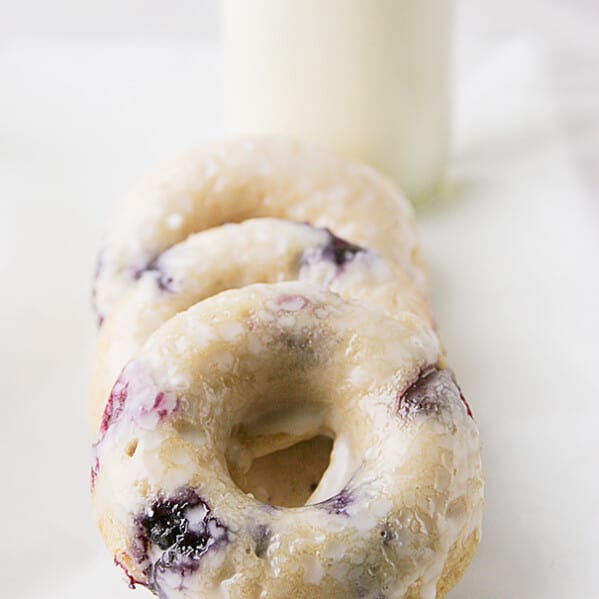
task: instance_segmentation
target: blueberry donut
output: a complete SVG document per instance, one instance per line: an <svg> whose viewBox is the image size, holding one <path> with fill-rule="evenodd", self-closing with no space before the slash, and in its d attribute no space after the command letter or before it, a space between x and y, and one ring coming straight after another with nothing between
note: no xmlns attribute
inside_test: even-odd
<svg viewBox="0 0 599 599"><path fill-rule="evenodd" d="M95 305L100 321L108 315L116 299L148 269L166 249L186 239L190 234L230 222L237 222L256 217L278 217L330 229L337 235L355 244L372 248L404 270L419 291L426 293L426 279L420 261L410 205L390 182L370 167L342 159L323 149L285 140L248 138L222 142L187 154L143 179L118 206L98 260L95 288Z"/></svg>
<svg viewBox="0 0 599 599"><path fill-rule="evenodd" d="M89 409L93 429L97 431L110 390L123 366L136 354L151 333L170 318L200 301L224 290L259 282L270 283L293 280L309 281L330 289L343 297L359 299L392 316L406 310L429 317L427 305L406 276L391 263L372 251L349 243L333 235L330 231L303 224L271 218L262 218L226 225L195 234L164 252L138 275L137 279L115 304L100 331L90 390Z"/></svg>
<svg viewBox="0 0 599 599"><path fill-rule="evenodd" d="M101 535L133 585L143 585L164 599L224 597L235 598L424 598L443 597L461 576L478 543L482 509L482 480L478 433L468 406L444 362L437 336L426 318L406 311L391 318L357 300L347 300L315 283L296 281L253 285L215 295L174 316L156 330L122 372L111 393L94 448L92 496ZM285 472L277 472L276 459L269 468L251 469L261 459L315 439L328 439L333 448L320 480L303 480L306 488L270 489L305 468L302 450L292 455Z"/></svg>

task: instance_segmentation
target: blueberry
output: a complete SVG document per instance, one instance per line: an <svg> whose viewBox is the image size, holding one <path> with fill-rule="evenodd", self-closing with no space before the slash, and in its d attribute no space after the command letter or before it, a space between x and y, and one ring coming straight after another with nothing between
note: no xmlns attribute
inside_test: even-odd
<svg viewBox="0 0 599 599"><path fill-rule="evenodd" d="M144 571L147 578L147 585L151 590L160 591L160 582L161 574L168 570L183 577L198 569L201 557L211 548L219 546L229 541L229 530L212 513L210 506L193 489L184 488L171 497L165 498L159 497L142 513L135 518L137 531L135 540L132 546L132 553L140 565L145 566ZM156 548L162 552L151 560L150 555L156 556Z"/></svg>
<svg viewBox="0 0 599 599"><path fill-rule="evenodd" d="M124 368L112 389L104 411L96 444L97 445L102 441L110 427L122 417L146 428L155 426L161 422L179 409L181 405L179 397L172 393L159 391L155 387L147 372L140 367L138 362L132 361ZM156 392L150 403L148 393L150 389Z"/></svg>
<svg viewBox="0 0 599 599"><path fill-rule="evenodd" d="M146 273L151 273L154 277L157 287L164 292L173 292L173 277L166 273L160 263L160 259L161 255L158 256L149 261L143 268L134 268L131 270L133 279L138 280Z"/></svg>
<svg viewBox="0 0 599 599"><path fill-rule="evenodd" d="M141 522L144 531L149 542L159 546L162 549L167 549L174 545L183 539L187 531L187 521L185 517L185 509L194 505L183 501L176 501L170 500L168 501L155 503L151 509L144 517Z"/></svg>
<svg viewBox="0 0 599 599"><path fill-rule="evenodd" d="M342 266L346 263L351 261L357 253L365 251L365 249L336 236L332 232L328 231L331 238L328 244L322 248L322 258L333 261L338 266Z"/></svg>
<svg viewBox="0 0 599 599"><path fill-rule="evenodd" d="M400 416L406 420L418 414L428 415L433 413L438 414L454 396L459 398L465 407L469 416L472 417L472 412L450 372L446 370L441 370L433 366L422 370L417 380L402 393L398 395L397 411Z"/></svg>
<svg viewBox="0 0 599 599"><path fill-rule="evenodd" d="M105 434L108 429L119 417L123 411L127 397L129 382L125 381L122 374L121 375L114 385L104 411L100 427L100 439Z"/></svg>
<svg viewBox="0 0 599 599"><path fill-rule="evenodd" d="M348 516L347 507L355 501L353 495L349 489L345 488L336 495L318 504L317 505L332 514Z"/></svg>
<svg viewBox="0 0 599 599"><path fill-rule="evenodd" d="M302 264L309 265L325 260L334 263L340 270L346 264L352 261L357 253L368 251L366 249L336 236L331 231L326 230L329 235L329 241L323 246L306 250L301 259Z"/></svg>

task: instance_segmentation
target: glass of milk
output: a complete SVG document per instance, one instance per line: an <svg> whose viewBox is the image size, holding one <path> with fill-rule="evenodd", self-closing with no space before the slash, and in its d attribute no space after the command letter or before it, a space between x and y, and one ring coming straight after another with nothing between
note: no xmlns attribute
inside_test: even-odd
<svg viewBox="0 0 599 599"><path fill-rule="evenodd" d="M442 180L448 157L450 114L449 74L452 21L452 0L222 0L228 124L231 134L277 134L323 143L343 154L370 164L391 176L412 200L420 201L434 194Z"/></svg>

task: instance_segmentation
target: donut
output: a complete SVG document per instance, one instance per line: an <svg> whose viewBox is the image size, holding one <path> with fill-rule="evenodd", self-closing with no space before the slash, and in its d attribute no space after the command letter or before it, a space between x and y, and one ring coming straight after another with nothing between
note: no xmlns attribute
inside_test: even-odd
<svg viewBox="0 0 599 599"><path fill-rule="evenodd" d="M327 230L279 219L261 218L222 226L189 236L186 240L165 251L144 270L116 302L100 331L90 387L89 410L93 430L98 430L107 397L124 364L137 353L152 332L177 313L218 292L258 282L271 283L290 280L312 281L332 290L344 297L361 299L391 316L406 310L429 317L428 306L403 272L375 252L344 241Z"/></svg>
<svg viewBox="0 0 599 599"><path fill-rule="evenodd" d="M132 585L142 585L164 598L234 597L239 598L443 597L461 576L478 543L482 508L482 477L478 431L469 408L445 362L438 338L428 319L409 310L390 316L358 299L346 299L313 281L291 281L247 286L215 294L172 317L154 331L122 372L111 392L94 447L92 499L101 534ZM280 451L319 436L334 440L327 471L298 497L290 486L285 508L267 501L271 479L257 472L255 493L234 483L235 472L246 472L255 456ZM289 479L303 467L300 461L287 466Z"/></svg>
<svg viewBox="0 0 599 599"><path fill-rule="evenodd" d="M423 294L427 293L426 275L422 266L409 203L390 182L372 168L340 158L324 149L299 142L267 138L247 138L223 141L191 152L157 170L141 181L118 206L99 255L94 292L94 302L100 322L108 315L114 303L164 251L195 233L230 222L238 222L257 217L277 217L330 229L338 236L356 244L374 249L401 268Z"/></svg>
<svg viewBox="0 0 599 599"><path fill-rule="evenodd" d="M141 181L117 208L99 253L93 295L100 328L88 402L95 437L91 472L92 504L102 538L131 586L144 586L162 599L318 597L334 598L413 599L443 598L458 581L474 555L480 537L483 503L483 480L478 431L470 409L449 368L430 309L426 274L420 258L411 209L399 191L375 170L338 157L321 148L280 139L248 138L219 142L187 154Z"/></svg>

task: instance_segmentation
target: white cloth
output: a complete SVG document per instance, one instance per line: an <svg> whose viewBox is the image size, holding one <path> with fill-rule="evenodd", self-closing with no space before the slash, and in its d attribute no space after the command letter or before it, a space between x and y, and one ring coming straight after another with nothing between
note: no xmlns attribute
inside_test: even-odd
<svg viewBox="0 0 599 599"><path fill-rule="evenodd" d="M596 125L597 114L558 90L544 40L527 35L489 44L465 35L460 45L455 159L449 199L419 214L425 256L431 268L436 314L451 360L481 428L487 481L487 503L484 540L471 568L451 597L455 599L557 599L595 596L594 570L598 555L599 380L597 376L599 317L599 214L585 186L594 184L583 166L590 155L571 144L572 128L563 137L559 115L565 104L582 107ZM2 531L0 597L59 599L131 597L93 527L88 500L88 436L84 399L95 333L89 298L95 255L111 205L146 168L207 137L217 136L223 129L221 78L217 48L190 43L14 39L0 47L0 365L2 376L0 447ZM571 124L583 111L562 122Z"/></svg>

